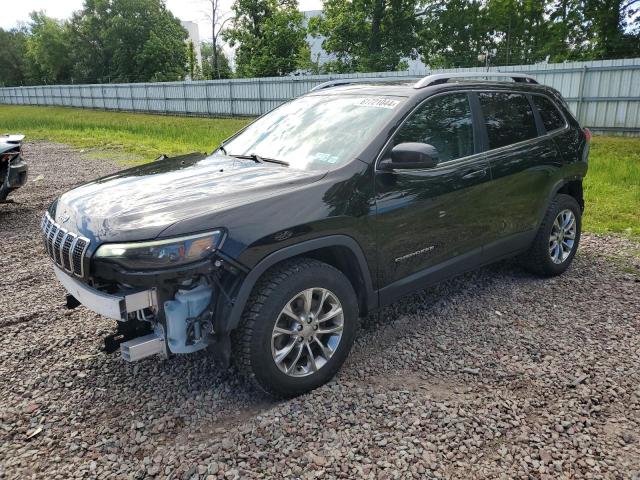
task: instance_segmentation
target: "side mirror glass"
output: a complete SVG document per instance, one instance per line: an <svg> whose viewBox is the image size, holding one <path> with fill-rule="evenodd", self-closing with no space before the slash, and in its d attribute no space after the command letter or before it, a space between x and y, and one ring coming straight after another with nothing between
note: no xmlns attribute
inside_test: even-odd
<svg viewBox="0 0 640 480"><path fill-rule="evenodd" d="M392 148L390 157L380 162L379 167L385 170L404 169L421 169L432 168L436 166L438 162L438 152L436 148L429 144L412 142L398 144Z"/></svg>

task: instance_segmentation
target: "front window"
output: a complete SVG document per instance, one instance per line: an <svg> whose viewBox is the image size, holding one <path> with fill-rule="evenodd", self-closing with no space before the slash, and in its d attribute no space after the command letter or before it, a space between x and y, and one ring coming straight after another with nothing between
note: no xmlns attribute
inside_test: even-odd
<svg viewBox="0 0 640 480"><path fill-rule="evenodd" d="M444 162L472 155L474 151L473 120L467 93L438 96L429 100L414 113L403 125L394 138L394 144L409 142L415 142L429 144L437 149L439 162Z"/></svg>
<svg viewBox="0 0 640 480"><path fill-rule="evenodd" d="M326 170L346 163L354 158L380 130L396 109L405 99L391 96L313 95L299 98L283 105L262 117L249 126L244 131L224 145L226 152L233 156L254 154L262 157L285 161L293 168L311 170Z"/></svg>

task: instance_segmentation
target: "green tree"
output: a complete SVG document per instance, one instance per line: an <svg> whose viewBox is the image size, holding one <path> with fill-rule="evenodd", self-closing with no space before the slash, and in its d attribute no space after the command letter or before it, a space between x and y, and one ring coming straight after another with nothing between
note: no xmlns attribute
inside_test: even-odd
<svg viewBox="0 0 640 480"><path fill-rule="evenodd" d="M187 43L187 53L188 69L189 77L192 81L196 79L197 69L198 65L197 64L197 60L194 46L193 42L190 38Z"/></svg>
<svg viewBox="0 0 640 480"><path fill-rule="evenodd" d="M401 59L409 57L416 57L416 30L419 23L416 14L417 0L325 0L322 16L312 18L309 22L309 31L316 36L324 35L323 49L338 59L325 65L325 69L338 72L359 71L381 71L401 69L407 65Z"/></svg>
<svg viewBox="0 0 640 480"><path fill-rule="evenodd" d="M426 3L418 14L421 19L418 37L419 50L424 63L432 67L440 68L471 67L478 65L478 55L487 51L493 45L489 31L487 10L480 0L436 0Z"/></svg>
<svg viewBox="0 0 640 480"><path fill-rule="evenodd" d="M589 23L589 29L594 37L591 55L595 58L614 58L635 57L640 55L640 0L585 0L585 14Z"/></svg>
<svg viewBox="0 0 640 480"><path fill-rule="evenodd" d="M498 65L529 64L544 60L547 55L544 47L550 34L550 25L546 17L545 2L538 0L488 0L486 6L487 10L488 30L494 45L495 53L492 63Z"/></svg>
<svg viewBox="0 0 640 480"><path fill-rule="evenodd" d="M72 81L72 66L70 40L70 32L67 24L47 16L42 12L33 12L30 16L30 33L26 42L26 75L31 83L65 83Z"/></svg>
<svg viewBox="0 0 640 480"><path fill-rule="evenodd" d="M217 79L219 78L224 79L232 77L232 72L230 67L228 58L220 46L217 47L217 54L214 61L213 48L213 42L203 42L201 45L201 52L203 65L202 66L202 74L205 79ZM214 74L213 67L217 61L217 70Z"/></svg>
<svg viewBox="0 0 640 480"><path fill-rule="evenodd" d="M25 75L25 67L24 62L26 51L27 32L23 29L14 29L6 31L0 28L0 86L14 86L24 84L26 80Z"/></svg>
<svg viewBox="0 0 640 480"><path fill-rule="evenodd" d="M74 72L78 80L91 82L164 81L177 80L185 77L187 63L187 51L185 44L187 33L178 20L167 10L163 0L85 0L83 9L74 15L71 24L73 34Z"/></svg>
<svg viewBox="0 0 640 480"><path fill-rule="evenodd" d="M286 75L298 69L307 68L310 62L303 14L298 11L298 4L296 0L236 0L233 6L234 18L232 27L224 31L223 37L232 47L236 47L236 75L243 77L257 77Z"/></svg>
<svg viewBox="0 0 640 480"><path fill-rule="evenodd" d="M233 18L222 12L222 0L206 0L209 5L210 9L207 16L211 24L212 44L213 46L210 51L211 55L209 69L212 73L210 78L228 78L231 73L224 73L225 77L222 76L224 72L220 72L219 69L226 60L228 68L228 62L226 58L222 59L218 59L218 54L222 52L219 42L225 26ZM203 70L205 68L203 64Z"/></svg>
<svg viewBox="0 0 640 480"><path fill-rule="evenodd" d="M557 0L550 3L547 7L550 24L547 39L543 46L544 54L548 56L551 62L560 62L568 60L580 60L584 58L589 47L589 33L586 27L586 21L584 13L585 7L585 0Z"/></svg>

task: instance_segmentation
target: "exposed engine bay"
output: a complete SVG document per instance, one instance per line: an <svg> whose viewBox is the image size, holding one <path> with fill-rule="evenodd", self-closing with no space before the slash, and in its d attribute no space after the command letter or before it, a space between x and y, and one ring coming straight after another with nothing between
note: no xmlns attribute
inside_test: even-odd
<svg viewBox="0 0 640 480"><path fill-rule="evenodd" d="M232 295L242 279L239 269L220 259L216 259L193 268L181 279L159 279L151 275L144 275L144 282L158 281L157 285L142 287L128 284L97 280L91 286L74 279L57 268L56 274L67 290L67 308L74 308L82 304L91 310L117 320L117 331L104 339L104 349L108 354L120 350L123 359L132 362L157 354L166 358L174 354L189 354L215 345L216 356L226 365L229 361L229 333L217 319L223 317L233 304Z"/></svg>

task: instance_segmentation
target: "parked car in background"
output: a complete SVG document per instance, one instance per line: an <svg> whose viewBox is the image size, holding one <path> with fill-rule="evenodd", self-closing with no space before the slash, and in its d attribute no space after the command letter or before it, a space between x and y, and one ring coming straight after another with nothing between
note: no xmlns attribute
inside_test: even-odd
<svg viewBox="0 0 640 480"><path fill-rule="evenodd" d="M223 143L212 155L196 154L161 160L99 179L61 195L49 208L41 221L45 247L53 262L56 276L69 293L68 306L81 305L117 321L118 331L106 340L107 351L119 348L129 362L157 354L168 356L212 348L225 363L232 358L249 381L272 395L286 397L309 391L328 381L345 361L357 333L358 319L412 291L497 260L518 255L530 270L543 276L559 275L569 267L579 245L583 207L582 180L587 171L590 133L579 125L558 92L523 74L489 74L512 77L513 82L465 80L470 74L432 75L418 81L341 80L329 83L266 114Z"/></svg>
<svg viewBox="0 0 640 480"><path fill-rule="evenodd" d="M5 201L10 192L26 184L28 167L22 156L22 142L25 135L0 135L0 202Z"/></svg>

